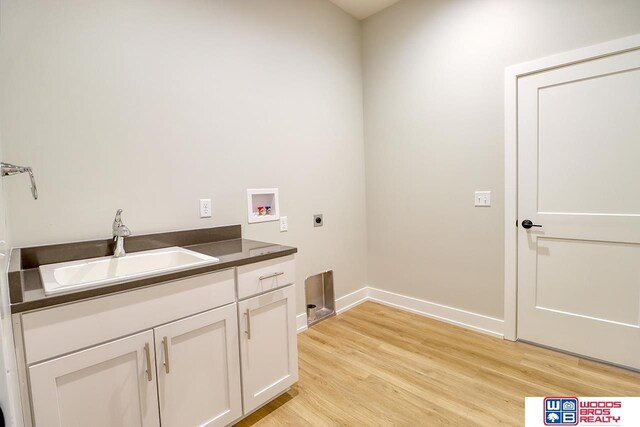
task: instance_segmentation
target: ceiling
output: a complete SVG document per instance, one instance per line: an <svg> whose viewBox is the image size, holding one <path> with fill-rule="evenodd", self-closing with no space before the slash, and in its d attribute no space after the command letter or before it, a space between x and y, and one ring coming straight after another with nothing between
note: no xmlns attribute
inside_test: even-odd
<svg viewBox="0 0 640 427"><path fill-rule="evenodd" d="M380 11L398 2L400 0L329 0L359 20L363 19Z"/></svg>

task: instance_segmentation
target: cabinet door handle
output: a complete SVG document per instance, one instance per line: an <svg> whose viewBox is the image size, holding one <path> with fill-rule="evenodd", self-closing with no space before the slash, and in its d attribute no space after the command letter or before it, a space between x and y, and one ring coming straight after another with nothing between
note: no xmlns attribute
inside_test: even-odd
<svg viewBox="0 0 640 427"><path fill-rule="evenodd" d="M164 357L164 363L166 375L170 373L169 348L168 347L168 338L169 337L165 336L162 341L163 341Z"/></svg>
<svg viewBox="0 0 640 427"><path fill-rule="evenodd" d="M246 328L245 332L247 335L247 339L251 339L251 326L250 309L247 309L245 313L246 319Z"/></svg>
<svg viewBox="0 0 640 427"><path fill-rule="evenodd" d="M260 281L271 278L286 274L283 272L277 272L275 273L270 275L264 276L260 276L259 279Z"/></svg>
<svg viewBox="0 0 640 427"><path fill-rule="evenodd" d="M145 343L145 347L144 347L146 358L146 365L147 367L146 372L148 381L151 382L152 380L151 363L150 348L149 343Z"/></svg>

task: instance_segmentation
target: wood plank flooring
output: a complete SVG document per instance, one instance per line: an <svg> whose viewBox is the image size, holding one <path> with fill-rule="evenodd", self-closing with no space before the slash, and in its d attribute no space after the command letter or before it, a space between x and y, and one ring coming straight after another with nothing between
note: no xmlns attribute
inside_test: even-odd
<svg viewBox="0 0 640 427"><path fill-rule="evenodd" d="M524 396L574 395L579 396L640 396L640 374L522 343L506 341L368 301L339 316L322 322L299 335L300 378L297 386L241 422L237 426L469 426L524 425Z"/></svg>

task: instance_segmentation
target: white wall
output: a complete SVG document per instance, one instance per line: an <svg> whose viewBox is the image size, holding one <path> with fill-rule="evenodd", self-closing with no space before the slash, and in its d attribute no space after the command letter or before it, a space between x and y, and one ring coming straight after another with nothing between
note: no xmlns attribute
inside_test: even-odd
<svg viewBox="0 0 640 427"><path fill-rule="evenodd" d="M501 319L503 315L503 120L503 73L506 66L640 32L640 3L636 0L405 0L363 21L363 51L368 230L368 282L371 286ZM474 190L491 190L493 206L489 208L473 208Z"/></svg>
<svg viewBox="0 0 640 427"><path fill-rule="evenodd" d="M116 208L124 208L123 221L137 234L242 223L244 237L297 246L298 312L303 312L303 282L307 275L334 268L338 297L365 285L366 240L360 24L327 0L88 0L34 1L2 0L0 113L6 160L34 167L41 199L32 201L27 178L6 181L14 246L23 246L108 237ZM281 212L289 218L289 232L280 234L277 222L247 225L246 188L279 186ZM213 219L199 219L198 198L213 198ZM313 228L312 214L324 213L324 228Z"/></svg>
<svg viewBox="0 0 640 427"><path fill-rule="evenodd" d="M640 2L633 0L402 0L360 24L326 0L194 0L30 1L6 0L1 3L0 66L0 115L6 160L34 166L42 198L32 201L25 176L6 181L14 245L20 246L109 237L114 210L124 208L124 221L136 234L241 223L246 237L298 246L298 284L309 274L333 267L338 297L368 284L375 287L502 319L503 293L503 67L531 59L640 32ZM245 188L279 186L282 212L289 217L290 232L278 233L278 223L246 225ZM493 190L492 208L473 208L473 190ZM213 219L198 219L198 198L213 198ZM325 214L325 227L313 228L310 219L315 212ZM363 84L366 150L363 146ZM299 286L299 312L303 311L302 290Z"/></svg>

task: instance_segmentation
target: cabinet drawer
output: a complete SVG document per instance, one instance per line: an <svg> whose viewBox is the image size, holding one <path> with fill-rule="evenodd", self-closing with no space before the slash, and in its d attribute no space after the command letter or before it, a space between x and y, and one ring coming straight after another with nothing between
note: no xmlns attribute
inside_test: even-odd
<svg viewBox="0 0 640 427"><path fill-rule="evenodd" d="M238 267L238 298L241 299L267 291L288 285L294 283L295 279L295 265L293 256L289 256Z"/></svg>
<svg viewBox="0 0 640 427"><path fill-rule="evenodd" d="M148 287L24 314L22 320L26 360L28 364L105 342L227 304L235 302L234 269L221 271L163 283Z"/></svg>

